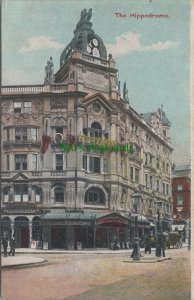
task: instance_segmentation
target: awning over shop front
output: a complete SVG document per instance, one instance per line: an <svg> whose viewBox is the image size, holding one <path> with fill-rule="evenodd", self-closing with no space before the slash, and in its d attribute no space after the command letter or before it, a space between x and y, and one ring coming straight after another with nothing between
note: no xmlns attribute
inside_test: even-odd
<svg viewBox="0 0 194 300"><path fill-rule="evenodd" d="M129 218L119 213L112 213L99 217L96 219L96 223L97 225L112 226L127 226L129 223Z"/></svg>
<svg viewBox="0 0 194 300"><path fill-rule="evenodd" d="M180 231L183 231L185 226L186 225L180 224L176 224L178 225L172 225L172 231L178 231L176 230Z"/></svg>

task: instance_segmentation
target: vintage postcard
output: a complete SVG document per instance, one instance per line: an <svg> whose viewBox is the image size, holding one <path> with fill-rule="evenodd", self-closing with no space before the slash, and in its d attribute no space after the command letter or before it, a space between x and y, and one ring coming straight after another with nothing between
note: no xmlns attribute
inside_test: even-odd
<svg viewBox="0 0 194 300"><path fill-rule="evenodd" d="M1 196L0 218L1 254L0 298L4 300L93 300L110 299L191 300L191 168L190 135L191 22L191 11L192 3L188 0L89 0L2 0L1 5L1 55L2 59L1 106Z"/></svg>

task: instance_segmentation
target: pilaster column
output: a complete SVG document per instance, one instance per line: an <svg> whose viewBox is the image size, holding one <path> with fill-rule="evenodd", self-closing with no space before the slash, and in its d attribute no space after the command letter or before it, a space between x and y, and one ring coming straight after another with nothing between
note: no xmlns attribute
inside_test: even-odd
<svg viewBox="0 0 194 300"><path fill-rule="evenodd" d="M29 221L29 247L30 247L32 239L32 223L33 222Z"/></svg>

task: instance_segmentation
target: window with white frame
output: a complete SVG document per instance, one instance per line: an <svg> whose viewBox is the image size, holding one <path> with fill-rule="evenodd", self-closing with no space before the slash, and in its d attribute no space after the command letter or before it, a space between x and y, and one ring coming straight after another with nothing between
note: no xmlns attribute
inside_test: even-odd
<svg viewBox="0 0 194 300"><path fill-rule="evenodd" d="M176 203L178 206L182 206L184 201L184 196L182 195L177 195L176 198Z"/></svg>
<svg viewBox="0 0 194 300"><path fill-rule="evenodd" d="M16 184L18 185L14 185L14 202L28 202L29 198L28 197L28 185L24 184Z"/></svg>
<svg viewBox="0 0 194 300"><path fill-rule="evenodd" d="M15 157L15 170L27 170L27 154L16 154Z"/></svg>
<svg viewBox="0 0 194 300"><path fill-rule="evenodd" d="M19 128L15 128L15 140L18 141L22 141L27 140L27 127L21 127Z"/></svg>
<svg viewBox="0 0 194 300"><path fill-rule="evenodd" d="M183 186L179 184L178 183L177 188L178 191L182 191L183 190Z"/></svg>
<svg viewBox="0 0 194 300"><path fill-rule="evenodd" d="M31 102L27 101L29 102L24 102L23 111L25 113L30 113L31 111Z"/></svg>
<svg viewBox="0 0 194 300"><path fill-rule="evenodd" d="M20 102L14 102L14 113L21 113L22 109L22 103Z"/></svg>
<svg viewBox="0 0 194 300"><path fill-rule="evenodd" d="M14 104L14 113L31 113L31 102L29 101L22 102L20 101L15 101Z"/></svg>
<svg viewBox="0 0 194 300"><path fill-rule="evenodd" d="M30 138L35 141L37 140L37 135L38 131L37 128L31 128L30 133Z"/></svg>

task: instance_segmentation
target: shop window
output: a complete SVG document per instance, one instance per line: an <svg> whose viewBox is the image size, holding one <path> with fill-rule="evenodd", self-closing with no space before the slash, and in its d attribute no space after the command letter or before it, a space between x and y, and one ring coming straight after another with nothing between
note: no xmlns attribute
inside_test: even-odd
<svg viewBox="0 0 194 300"><path fill-rule="evenodd" d="M86 192L85 197L85 203L90 204L99 205L103 205L105 202L105 197L104 193L101 189L94 187L92 188L91 188Z"/></svg>
<svg viewBox="0 0 194 300"><path fill-rule="evenodd" d="M56 170L59 171L63 170L63 154L56 154Z"/></svg>
<svg viewBox="0 0 194 300"><path fill-rule="evenodd" d="M15 157L15 170L27 170L27 154L16 154Z"/></svg>
<svg viewBox="0 0 194 300"><path fill-rule="evenodd" d="M28 185L24 184L17 184L19 185L14 185L14 201L17 202L28 202L29 198L28 200Z"/></svg>
<svg viewBox="0 0 194 300"><path fill-rule="evenodd" d="M60 203L64 202L64 189L61 187L57 187L56 189L55 187L54 193L55 197L55 201L56 203Z"/></svg>
<svg viewBox="0 0 194 300"><path fill-rule="evenodd" d="M96 173L100 173L100 157L96 157L90 156L89 161L90 172Z"/></svg>

